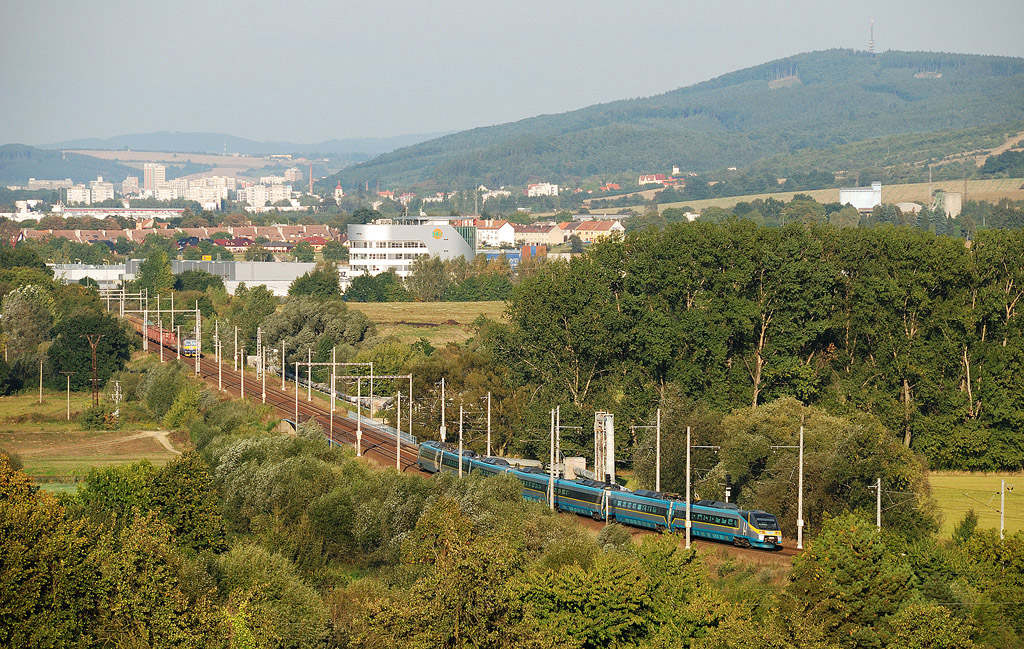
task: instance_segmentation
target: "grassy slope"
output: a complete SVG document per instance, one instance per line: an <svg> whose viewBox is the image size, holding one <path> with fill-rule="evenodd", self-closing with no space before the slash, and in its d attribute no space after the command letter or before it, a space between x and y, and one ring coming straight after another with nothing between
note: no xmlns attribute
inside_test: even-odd
<svg viewBox="0 0 1024 649"><path fill-rule="evenodd" d="M27 473L42 480L67 481L70 477L87 473L89 468L127 463L147 459L159 466L175 456L151 436L140 436L140 431L136 429L107 432L81 430L77 423L77 415L90 405L89 393L71 393L71 423L66 420L66 392L44 391L42 404L38 404L38 393L32 392L0 398L0 448L20 455Z"/></svg>
<svg viewBox="0 0 1024 649"><path fill-rule="evenodd" d="M414 342L423 337L435 347L452 342L463 343L473 335L472 322L481 314L493 320L502 320L506 303L499 301L484 302L446 302L436 303L414 302L380 303L350 303L348 307L362 312L377 325L378 333L383 336L395 336L404 342Z"/></svg>
<svg viewBox="0 0 1024 649"><path fill-rule="evenodd" d="M839 191L836 187L828 189L792 192L767 193L663 204L659 205L660 211L672 207L689 207L699 211L710 206L730 208L740 202L771 198L787 202L797 193L805 194L822 203L837 202L839 197ZM995 202L1002 198L1020 200L1024 199L1024 179L1020 178L999 179L968 180L965 200L983 200ZM937 181L933 183L917 183L898 185L883 185L883 201L887 203L912 202L928 203L929 189L943 189L950 192L963 192L964 181ZM634 206L630 208L604 208L590 210L597 214L617 214L626 209L633 209L639 212L643 212L644 206Z"/></svg>
<svg viewBox="0 0 1024 649"><path fill-rule="evenodd" d="M999 497L1000 479L1006 479L1008 484L1016 485L1014 491L1006 493L1006 508L1005 523L1007 532L1024 531L1024 475L968 473L934 473L928 476L933 495L943 516L940 535L946 537L950 536L954 527L972 507L979 517L979 527L999 529Z"/></svg>

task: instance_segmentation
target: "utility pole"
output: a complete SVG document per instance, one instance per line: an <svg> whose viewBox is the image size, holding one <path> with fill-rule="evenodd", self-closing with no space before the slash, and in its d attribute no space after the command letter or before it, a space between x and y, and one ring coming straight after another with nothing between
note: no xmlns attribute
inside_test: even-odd
<svg viewBox="0 0 1024 649"><path fill-rule="evenodd" d="M661 451L661 411L658 407L656 417L656 487L655 491L661 493L661 463L660 459Z"/></svg>
<svg viewBox="0 0 1024 649"><path fill-rule="evenodd" d="M459 427L459 477L463 477L463 404L460 402Z"/></svg>
<svg viewBox="0 0 1024 649"><path fill-rule="evenodd" d="M446 442L445 408L445 380L442 376L441 383L441 421L439 435L440 433L440 440L442 443Z"/></svg>
<svg viewBox="0 0 1024 649"><path fill-rule="evenodd" d="M769 446L773 451L779 449L798 449L799 453L798 468L798 506L797 529L797 549L803 550L803 530L805 522L803 515L803 475L804 453L804 427L802 422L799 431L799 443L797 446L777 445Z"/></svg>
<svg viewBox="0 0 1024 649"><path fill-rule="evenodd" d="M307 385L307 401L310 402L312 401L311 395L312 375L312 367L311 352L311 348L307 348L307 366L308 370Z"/></svg>
<svg viewBox="0 0 1024 649"><path fill-rule="evenodd" d="M195 314L195 332L196 342L195 371L196 377L200 377L202 350L202 339L201 318L201 314L198 303L196 299Z"/></svg>
<svg viewBox="0 0 1024 649"><path fill-rule="evenodd" d="M234 331L233 356L234 371L238 371L238 328L235 324Z"/></svg>
<svg viewBox="0 0 1024 649"><path fill-rule="evenodd" d="M40 358L39 367L39 386L38 403L42 405L42 384L43 362Z"/></svg>
<svg viewBox="0 0 1024 649"><path fill-rule="evenodd" d="M487 449L486 454L489 458L492 455L491 440L491 392L489 391L487 395Z"/></svg>
<svg viewBox="0 0 1024 649"><path fill-rule="evenodd" d="M686 430L687 440L686 463L686 486L685 501L686 505L685 520L685 546L687 550L691 545L691 529L692 525L691 516L691 429L688 425Z"/></svg>
<svg viewBox="0 0 1024 649"><path fill-rule="evenodd" d="M560 422L560 404L556 408L555 442L555 451L554 455L556 466L560 461L561 457L560 446L560 431L561 427Z"/></svg>
<svg viewBox="0 0 1024 649"><path fill-rule="evenodd" d="M803 530L804 526L803 511L803 471L804 449L804 428L802 424L800 428L799 451L798 495L798 509L797 530L798 538L797 549L803 550Z"/></svg>
<svg viewBox="0 0 1024 649"><path fill-rule="evenodd" d="M60 373L65 375L67 379L67 421L70 421L70 376L78 373L77 372L69 371L61 371Z"/></svg>
<svg viewBox="0 0 1024 649"><path fill-rule="evenodd" d="M554 493L554 460L555 445L554 441L556 424L556 416L555 409L551 409L550 446L549 477L549 486L548 490L549 504L551 511L554 511L555 506Z"/></svg>
<svg viewBox="0 0 1024 649"><path fill-rule="evenodd" d="M261 372L261 402L265 404L266 402L266 373L265 369L266 359L266 349L264 346L261 350L260 362Z"/></svg>
<svg viewBox="0 0 1024 649"><path fill-rule="evenodd" d="M298 406L299 398L298 384L299 368L299 364L297 361L295 364L295 400L294 404L295 412L295 418L294 420L297 431L299 420L299 410Z"/></svg>
<svg viewBox="0 0 1024 649"><path fill-rule="evenodd" d="M401 391L396 389L396 461L396 470L401 472Z"/></svg>
<svg viewBox="0 0 1024 649"><path fill-rule="evenodd" d="M876 483L876 525L879 531L881 530L881 478L879 477Z"/></svg>
<svg viewBox="0 0 1024 649"><path fill-rule="evenodd" d="M241 389L240 387L240 398L244 401L244 370L245 372L244 363L240 363L241 367L239 372ZM244 346L240 351L242 356L244 356Z"/></svg>
<svg viewBox="0 0 1024 649"><path fill-rule="evenodd" d="M286 390L285 379L286 372L285 355L285 345L283 337L281 343L281 388L282 392Z"/></svg>
<svg viewBox="0 0 1024 649"><path fill-rule="evenodd" d="M223 392L222 381L222 374L223 364L221 360L222 352L222 344L218 335L217 343L216 341L218 360L217 366L218 368L218 390Z"/></svg>
<svg viewBox="0 0 1024 649"><path fill-rule="evenodd" d="M1000 498L1000 540L1004 540L1005 514L1005 479L1001 479Z"/></svg>
<svg viewBox="0 0 1024 649"><path fill-rule="evenodd" d="M357 456L361 458L361 440L362 436L361 423L361 380L357 378L357 433L356 437L357 445Z"/></svg>
<svg viewBox="0 0 1024 649"><path fill-rule="evenodd" d="M90 345L92 354L92 396L93 408L98 407L99 403L98 380L97 355L97 346L99 341L103 334L87 334L86 337Z"/></svg>
<svg viewBox="0 0 1024 649"><path fill-rule="evenodd" d="M180 325L176 325L176 360L180 360L181 340Z"/></svg>

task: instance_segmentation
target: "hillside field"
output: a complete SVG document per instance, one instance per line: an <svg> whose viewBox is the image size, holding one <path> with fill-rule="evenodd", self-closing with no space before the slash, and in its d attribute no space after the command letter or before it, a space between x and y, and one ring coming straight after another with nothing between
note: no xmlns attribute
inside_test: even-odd
<svg viewBox="0 0 1024 649"><path fill-rule="evenodd" d="M979 528L999 529L999 496L1000 480L1005 479L1008 485L1015 485L1014 490L1006 492L1005 530L1009 533L1024 531L1024 475L1018 474L976 473L942 473L931 473L928 478L932 492L942 516L940 536L950 537L956 524L960 522L968 510L973 508L979 518Z"/></svg>
<svg viewBox="0 0 1024 649"><path fill-rule="evenodd" d="M749 202L754 200L772 198L782 201L790 201L796 193L810 196L820 203L838 202L839 188L826 189L790 192L766 193L662 204L658 206L661 211L671 207L688 207L698 211L708 207L730 208L740 202ZM969 200L996 202L1003 198L1018 200L1024 200L1024 178L1004 178L996 179L968 180L965 202ZM917 183L894 185L882 185L882 198L885 203L917 202L928 203L929 189L942 189L948 192L964 192L964 181L937 181L932 183ZM599 208L590 210L595 214L617 214L626 209L632 209L641 213L645 207L638 205L627 208Z"/></svg>
<svg viewBox="0 0 1024 649"><path fill-rule="evenodd" d="M422 337L435 347L451 343L463 343L473 336L472 322L481 314L493 320L503 320L505 304L502 300L481 302L402 302L380 303L348 303L349 308L362 312L377 325L378 334L382 336L395 336L403 342L416 342Z"/></svg>
<svg viewBox="0 0 1024 649"><path fill-rule="evenodd" d="M71 393L71 422L66 419L66 393L46 390L43 395L43 404L38 404L38 393L30 391L26 393L0 398L0 449L20 456L26 473L49 488L56 488L73 483L76 477L84 476L90 468L124 464L146 459L159 466L179 454L166 432L149 430L87 431L80 429L77 420L79 413L90 405L90 393Z"/></svg>

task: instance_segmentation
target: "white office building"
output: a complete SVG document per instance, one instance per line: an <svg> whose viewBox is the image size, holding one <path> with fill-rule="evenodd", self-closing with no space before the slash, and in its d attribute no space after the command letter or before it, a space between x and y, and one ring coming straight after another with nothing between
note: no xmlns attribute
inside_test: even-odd
<svg viewBox="0 0 1024 649"><path fill-rule="evenodd" d="M394 270L400 277L405 278L411 275L413 262L420 256L438 256L442 259L451 259L461 256L468 260L474 257L476 249L476 228L471 226L456 226L452 224L453 219L446 217L412 217L401 220L382 219L372 224L349 224L348 229L350 266L353 275L365 274L373 275Z"/></svg>
<svg viewBox="0 0 1024 649"><path fill-rule="evenodd" d="M88 205L92 203L92 193L90 189L83 185L76 185L66 189L66 204L81 204Z"/></svg>
<svg viewBox="0 0 1024 649"><path fill-rule="evenodd" d="M844 206L848 204L852 206L859 211L868 212L882 203L882 183L877 181L872 183L870 187L840 188L839 193L839 203Z"/></svg>

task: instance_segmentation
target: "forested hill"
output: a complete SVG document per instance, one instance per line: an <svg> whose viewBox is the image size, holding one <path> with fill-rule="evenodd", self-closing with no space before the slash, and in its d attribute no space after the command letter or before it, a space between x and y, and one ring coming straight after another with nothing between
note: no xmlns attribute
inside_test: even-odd
<svg viewBox="0 0 1024 649"><path fill-rule="evenodd" d="M656 96L596 105L563 114L540 116L508 124L465 131L400 149L347 169L326 180L325 184L363 185L419 184L466 188L478 185L519 184L534 180L562 181L621 172L664 172L677 164L683 171L706 171L732 166L744 167L766 157L907 133L920 133L1013 122L1024 118L1024 59L979 55L891 51L876 55L853 50L833 50L802 54L770 62Z"/></svg>

